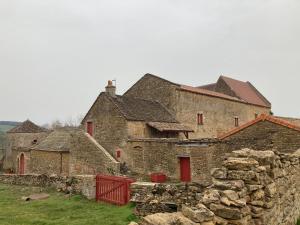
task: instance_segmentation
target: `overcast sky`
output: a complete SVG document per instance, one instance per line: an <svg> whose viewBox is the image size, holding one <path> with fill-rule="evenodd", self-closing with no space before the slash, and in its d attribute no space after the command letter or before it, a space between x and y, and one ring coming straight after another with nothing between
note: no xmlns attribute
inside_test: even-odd
<svg viewBox="0 0 300 225"><path fill-rule="evenodd" d="M52 121L56 119L65 120L86 113L98 94L103 91L108 79L117 79L117 93L121 94L146 73L152 73L178 83L196 86L216 81L221 74L245 81L249 80L272 102L274 114L285 116L300 117L299 85L300 81L300 0L156 0L0 0L0 120L11 120L22 121L28 118L40 124Z"/></svg>

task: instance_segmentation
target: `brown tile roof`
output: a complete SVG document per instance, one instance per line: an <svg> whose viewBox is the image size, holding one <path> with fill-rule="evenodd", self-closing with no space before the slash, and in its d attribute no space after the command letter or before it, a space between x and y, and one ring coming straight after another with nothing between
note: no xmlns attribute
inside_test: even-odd
<svg viewBox="0 0 300 225"><path fill-rule="evenodd" d="M213 91L215 91L216 83L211 83L213 84L202 85L204 86L198 86L197 88L208 90Z"/></svg>
<svg viewBox="0 0 300 225"><path fill-rule="evenodd" d="M147 123L149 126L154 128L160 131L161 132L167 131L182 132L195 132L192 129L182 124L178 123L170 123L154 122L151 122Z"/></svg>
<svg viewBox="0 0 300 225"><path fill-rule="evenodd" d="M295 130L300 132L300 127L285 120L280 119L270 115L263 114L256 118L256 119L251 121L224 134L218 137L218 138L222 140L235 134L259 122L264 121L268 121L273 123L279 125Z"/></svg>
<svg viewBox="0 0 300 225"><path fill-rule="evenodd" d="M233 79L228 77L222 76L219 78L222 79L231 89L236 95L238 97L248 103L261 106L267 107L271 107L271 105L265 97L249 82L245 82Z"/></svg>
<svg viewBox="0 0 300 225"><path fill-rule="evenodd" d="M43 128L35 124L29 120L27 120L18 126L13 128L6 133L38 133L46 132L50 131L45 128Z"/></svg>
<svg viewBox="0 0 300 225"><path fill-rule="evenodd" d="M181 85L180 88L180 90L186 91L199 94L215 97L224 99L234 101L245 103L248 103L244 101L234 97L221 93L208 90L195 87L193 87L185 85Z"/></svg>
<svg viewBox="0 0 300 225"><path fill-rule="evenodd" d="M177 121L173 115L162 105L159 102L141 99L122 96L110 97L112 96L107 95L107 96L117 107L126 119L131 120L137 121L160 122L168 122L173 123L177 122Z"/></svg>

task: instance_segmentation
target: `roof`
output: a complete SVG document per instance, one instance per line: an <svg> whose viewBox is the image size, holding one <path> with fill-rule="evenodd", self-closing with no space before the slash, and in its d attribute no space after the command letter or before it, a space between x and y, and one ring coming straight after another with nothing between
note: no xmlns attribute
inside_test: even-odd
<svg viewBox="0 0 300 225"><path fill-rule="evenodd" d="M300 127L285 120L280 119L270 115L263 114L256 118L256 119L249 122L228 132L218 137L222 140L233 135L245 129L258 123L262 121L266 121L279 125L295 130L300 132Z"/></svg>
<svg viewBox="0 0 300 225"><path fill-rule="evenodd" d="M180 88L180 90L186 91L194 93L199 94L210 96L211 96L228 100L240 102L244 103L248 103L244 101L239 99L225 94L212 91L195 87L193 87L185 85L181 85Z"/></svg>
<svg viewBox="0 0 300 225"><path fill-rule="evenodd" d="M114 97L108 96L111 100L117 107L124 116L127 120L141 121L162 122L166 122L175 123L178 121L175 118L163 105L156 101L145 100L143 99L133 98L122 96L118 96Z"/></svg>
<svg viewBox="0 0 300 225"><path fill-rule="evenodd" d="M271 105L261 93L259 93L257 89L255 89L253 85L249 82L245 82L233 79L228 77L222 76L219 78L223 80L239 98L247 102L252 104L259 105L267 107L271 107Z"/></svg>
<svg viewBox="0 0 300 225"><path fill-rule="evenodd" d="M224 81L233 93L234 93L232 97L236 97L240 100L246 103L254 105L259 106L270 108L271 107L271 103L252 85L249 81L245 82L224 76L220 76L218 81L219 82L197 87L200 89L203 89L219 93L223 93L221 92L223 91L218 88L218 84L223 81L223 83Z"/></svg>
<svg viewBox="0 0 300 225"><path fill-rule="evenodd" d="M220 98L227 100L234 101L246 104L256 105L257 106L270 108L271 104L253 85L249 82L244 82L223 76L220 76L219 80L222 79L234 92L237 96L231 96L227 94L221 93L221 91L216 90L218 82L198 87L196 87L174 83L170 81L155 75L147 73L137 82L133 86L137 85L140 82L145 78L152 77L168 83L171 85L177 86L179 90L191 92L196 94L200 94L213 97ZM132 89L130 88L124 95Z"/></svg>
<svg viewBox="0 0 300 225"><path fill-rule="evenodd" d="M204 89L212 91L215 91L216 83L213 83L209 84L197 87L197 88Z"/></svg>
<svg viewBox="0 0 300 225"><path fill-rule="evenodd" d="M167 131L182 132L195 132L192 129L182 124L178 123L170 123L154 122L150 122L146 124L150 125L149 126L158 130L161 132Z"/></svg>
<svg viewBox="0 0 300 225"><path fill-rule="evenodd" d="M7 133L38 133L47 132L50 131L45 128L43 128L35 124L29 120L26 120L26 121L15 127L8 131Z"/></svg>
<svg viewBox="0 0 300 225"><path fill-rule="evenodd" d="M37 145L30 149L35 150L53 151L64 152L69 152L71 148L72 142L72 133L80 130L75 128L74 129L68 128L70 129L58 129L49 134L47 138L46 138L41 142Z"/></svg>

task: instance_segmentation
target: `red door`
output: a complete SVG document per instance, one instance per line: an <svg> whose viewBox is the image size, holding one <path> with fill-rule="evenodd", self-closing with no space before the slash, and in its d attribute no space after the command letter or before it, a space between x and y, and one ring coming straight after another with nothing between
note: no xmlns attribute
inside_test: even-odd
<svg viewBox="0 0 300 225"><path fill-rule="evenodd" d="M188 157L180 157L180 178L182 182L190 182L191 180L191 173L190 162L190 158Z"/></svg>
<svg viewBox="0 0 300 225"><path fill-rule="evenodd" d="M19 172L22 176L25 172L25 161L24 154L21 154L19 162Z"/></svg>
<svg viewBox="0 0 300 225"><path fill-rule="evenodd" d="M91 122L87 122L87 133L91 135L92 137L93 135L93 123Z"/></svg>

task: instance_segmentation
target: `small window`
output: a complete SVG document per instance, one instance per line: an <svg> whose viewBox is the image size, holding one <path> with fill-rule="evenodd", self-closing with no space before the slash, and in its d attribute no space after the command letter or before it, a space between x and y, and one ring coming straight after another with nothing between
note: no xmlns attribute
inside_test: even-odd
<svg viewBox="0 0 300 225"><path fill-rule="evenodd" d="M93 123L91 122L87 122L87 133L92 136L93 136Z"/></svg>
<svg viewBox="0 0 300 225"><path fill-rule="evenodd" d="M255 114L255 119L259 118L258 117L258 114L256 112Z"/></svg>
<svg viewBox="0 0 300 225"><path fill-rule="evenodd" d="M122 151L118 150L116 152L116 157L119 158L121 157L121 152Z"/></svg>
<svg viewBox="0 0 300 225"><path fill-rule="evenodd" d="M203 125L204 124L204 120L203 113L198 113L197 117L197 121L198 125Z"/></svg>
<svg viewBox="0 0 300 225"><path fill-rule="evenodd" d="M235 117L235 127L238 127L239 125L239 118L237 117Z"/></svg>

